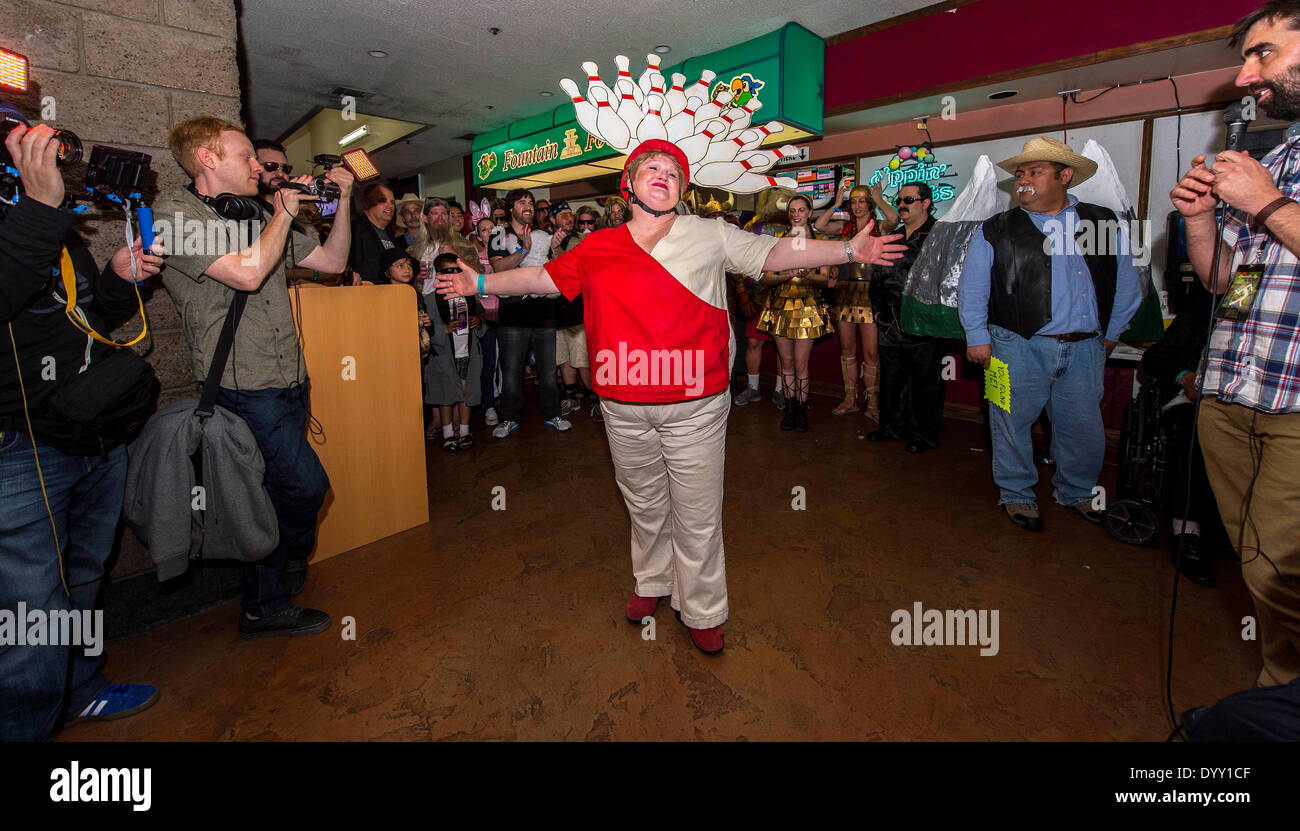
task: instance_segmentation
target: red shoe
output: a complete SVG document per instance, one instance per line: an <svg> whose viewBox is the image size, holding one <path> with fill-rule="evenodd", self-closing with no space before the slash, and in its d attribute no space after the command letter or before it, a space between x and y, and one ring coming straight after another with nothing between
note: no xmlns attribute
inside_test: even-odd
<svg viewBox="0 0 1300 831"><path fill-rule="evenodd" d="M722 627L718 626L706 629L689 629L692 641L699 650L707 654L715 654L721 652L724 647L724 639Z"/></svg>
<svg viewBox="0 0 1300 831"><path fill-rule="evenodd" d="M634 592L627 602L625 611L627 619L631 622L641 624L644 618L653 615L657 608L660 597L641 597Z"/></svg>

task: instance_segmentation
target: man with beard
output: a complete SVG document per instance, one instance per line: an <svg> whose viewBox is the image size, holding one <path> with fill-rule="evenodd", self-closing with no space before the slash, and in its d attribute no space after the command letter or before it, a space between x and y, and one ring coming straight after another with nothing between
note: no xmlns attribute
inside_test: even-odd
<svg viewBox="0 0 1300 831"><path fill-rule="evenodd" d="M519 428L523 404L523 374L530 348L534 355L540 391L540 403L544 424L560 432L567 432L572 426L562 415L559 387L556 378L556 294L504 296L500 300L498 338L502 376L501 421L493 432L494 438L503 439ZM533 227L534 199L526 189L514 189L505 196L510 219L508 224L493 236L489 245L490 262L493 272L543 265L549 260L551 234ZM476 262L462 256L464 263Z"/></svg>
<svg viewBox="0 0 1300 831"><path fill-rule="evenodd" d="M256 157L262 168L259 173L258 198L265 208L268 219L275 212L274 195L285 182L289 181L292 166L288 164L283 145L267 139L260 139L253 142ZM294 218L290 227L319 244L320 239L319 232L311 220L317 208L314 203L300 203L299 215ZM315 271L298 267L286 267L285 271L290 284L303 280L317 282L323 277L336 282L339 275L323 275Z"/></svg>
<svg viewBox="0 0 1300 831"><path fill-rule="evenodd" d="M1010 378L1010 410L989 406L993 477L1000 490L1000 503L1017 526L1032 531L1043 531L1035 490L1038 479L1030 428L1045 409L1053 425L1052 454L1058 465L1053 480L1055 500L1090 522L1101 523L1105 515L1092 507L1093 492L1104 460L1106 439L1099 403L1103 393L1104 362L1142 302L1142 288L1123 226L1110 209L1081 202L1066 191L1095 174L1098 165L1054 138L1030 138L1020 154L998 164L1015 177L1018 206L989 219L974 234L960 280L958 309L968 342L967 359L988 368L993 357L1007 365ZM1117 239L1116 251L1102 251L1075 245L1074 230L1090 225L1093 239Z"/></svg>
<svg viewBox="0 0 1300 831"><path fill-rule="evenodd" d="M421 263L430 261L440 254L450 250L465 262L472 264L479 262L477 250L470 241L455 231L452 225L450 205L448 201L437 197L432 197L424 201L424 214L425 238L408 248L408 253ZM429 275L421 275L424 279Z"/></svg>
<svg viewBox="0 0 1300 831"><path fill-rule="evenodd" d="M876 269L871 279L869 291L874 320L878 331L878 351L880 363L880 428L866 435L871 442L906 438L908 453L922 453L937 446L941 426L945 393L941 372L945 344L941 339L904 333L901 326L902 295L908 274L935 222L932 216L932 192L929 185L923 182L901 186L895 200L901 225L890 233L903 232L907 251L893 265Z"/></svg>
<svg viewBox="0 0 1300 831"><path fill-rule="evenodd" d="M1201 154L1171 193L1171 203L1185 217L1188 257L1207 289L1225 294L1202 366L1199 432L1207 470L1225 525L1242 558L1244 579L1255 601L1263 659L1258 685L1284 685L1300 677L1300 490L1295 474L1300 458L1300 346L1300 206L1300 140L1292 138L1257 162L1244 152L1224 151L1215 155L1212 171ZM1251 91L1269 116L1289 122L1300 118L1300 2L1274 0L1236 24L1229 43L1240 48L1244 63L1235 84ZM1220 198L1226 205L1221 251L1215 264L1217 228L1214 209Z"/></svg>

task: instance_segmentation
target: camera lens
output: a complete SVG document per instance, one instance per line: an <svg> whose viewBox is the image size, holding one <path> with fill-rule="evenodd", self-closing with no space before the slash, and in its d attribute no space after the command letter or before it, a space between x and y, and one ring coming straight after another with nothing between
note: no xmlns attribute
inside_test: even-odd
<svg viewBox="0 0 1300 831"><path fill-rule="evenodd" d="M69 165L79 162L83 156L83 146L78 136L67 130L55 130L55 136L59 143L57 159L60 164Z"/></svg>

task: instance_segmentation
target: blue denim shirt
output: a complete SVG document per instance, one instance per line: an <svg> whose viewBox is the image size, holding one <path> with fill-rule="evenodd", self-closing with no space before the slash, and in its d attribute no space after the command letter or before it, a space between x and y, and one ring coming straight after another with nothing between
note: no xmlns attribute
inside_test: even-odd
<svg viewBox="0 0 1300 831"><path fill-rule="evenodd" d="M1096 299L1091 277L1082 253L1073 252L1051 256L1051 320L1036 333L1042 335L1058 335L1098 330L1100 324ZM959 285L958 311L961 324L966 333L969 347L990 344L988 329L988 308L994 252L992 245L983 237L982 226L977 229L965 259ZM1118 269L1115 299L1105 338L1114 342L1126 330L1142 299L1138 272L1130 253L1117 256ZM1060 222L1067 229L1080 220L1075 207L1079 199L1070 194L1068 206L1058 214L1025 211L1037 229L1046 233L1044 226L1050 221ZM1127 228L1120 222L1119 251L1130 252Z"/></svg>

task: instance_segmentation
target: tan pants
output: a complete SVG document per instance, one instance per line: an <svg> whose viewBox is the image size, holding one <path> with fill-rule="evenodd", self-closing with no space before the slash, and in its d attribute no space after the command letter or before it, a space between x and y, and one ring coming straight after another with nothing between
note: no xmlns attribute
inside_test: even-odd
<svg viewBox="0 0 1300 831"><path fill-rule="evenodd" d="M730 396L725 392L705 399L666 405L631 404L602 399L601 403L618 485L624 497L631 520L631 556L637 594L644 597L671 596L671 604L688 627L702 629L722 625L728 617L722 525L723 485L726 429L730 406Z"/></svg>
<svg viewBox="0 0 1300 831"><path fill-rule="evenodd" d="M1243 562L1243 577L1254 600L1264 665L1257 681L1260 686L1286 684L1300 676L1300 414L1266 414L1241 405L1225 404L1210 396L1202 404L1198 431L1209 477L1226 529Z"/></svg>

